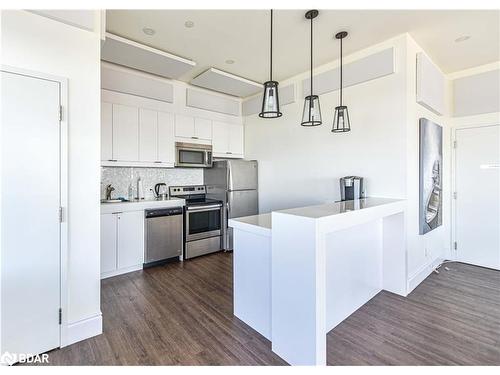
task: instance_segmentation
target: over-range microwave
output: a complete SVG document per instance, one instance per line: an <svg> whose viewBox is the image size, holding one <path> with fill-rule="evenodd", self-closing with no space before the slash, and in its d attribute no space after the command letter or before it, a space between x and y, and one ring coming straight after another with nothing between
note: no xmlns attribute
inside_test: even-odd
<svg viewBox="0 0 500 375"><path fill-rule="evenodd" d="M176 158L175 167L192 167L199 168L212 167L212 145L176 142L175 153L176 151Z"/></svg>

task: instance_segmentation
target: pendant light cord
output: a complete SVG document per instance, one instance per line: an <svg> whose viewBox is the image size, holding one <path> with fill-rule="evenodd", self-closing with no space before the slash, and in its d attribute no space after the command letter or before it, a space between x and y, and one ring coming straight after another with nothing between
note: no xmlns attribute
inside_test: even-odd
<svg viewBox="0 0 500 375"><path fill-rule="evenodd" d="M270 32L271 30L270 37L270 81L272 81L273 69L273 11L271 8L271 13Z"/></svg>
<svg viewBox="0 0 500 375"><path fill-rule="evenodd" d="M343 92L342 93L343 87L343 70L342 66L343 66L342 60L343 50L342 46L343 38L341 38L340 41L340 106L342 106Z"/></svg>
<svg viewBox="0 0 500 375"><path fill-rule="evenodd" d="M313 19L311 16L310 35L310 63L311 67L310 88L311 102L312 104L313 86Z"/></svg>

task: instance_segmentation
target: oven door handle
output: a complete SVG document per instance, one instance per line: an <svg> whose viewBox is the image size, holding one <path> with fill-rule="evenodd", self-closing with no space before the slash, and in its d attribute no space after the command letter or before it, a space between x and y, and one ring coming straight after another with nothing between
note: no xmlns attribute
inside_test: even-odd
<svg viewBox="0 0 500 375"><path fill-rule="evenodd" d="M222 205L218 204L216 205L212 205L200 207L186 207L186 211L192 212L211 211L216 210L220 210L221 206Z"/></svg>

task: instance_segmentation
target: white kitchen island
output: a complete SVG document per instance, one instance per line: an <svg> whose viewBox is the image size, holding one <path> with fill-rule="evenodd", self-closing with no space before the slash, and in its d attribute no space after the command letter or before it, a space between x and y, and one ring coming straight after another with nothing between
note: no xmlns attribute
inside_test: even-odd
<svg viewBox="0 0 500 375"><path fill-rule="evenodd" d="M361 200L341 202L277 211L267 214L229 220L229 225L234 229L234 314L272 341L272 350L292 365L326 365L326 334L337 325L383 289L406 297L407 278L404 221L405 201L385 198L366 198Z"/></svg>

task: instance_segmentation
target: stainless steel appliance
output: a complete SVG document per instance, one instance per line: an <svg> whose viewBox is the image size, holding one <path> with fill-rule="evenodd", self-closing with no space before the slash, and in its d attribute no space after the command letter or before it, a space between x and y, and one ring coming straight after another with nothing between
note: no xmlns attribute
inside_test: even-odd
<svg viewBox="0 0 500 375"><path fill-rule="evenodd" d="M363 177L355 176L346 176L341 178L340 179L340 187L341 199L342 201L359 199L365 197L365 193L364 186Z"/></svg>
<svg viewBox="0 0 500 375"><path fill-rule="evenodd" d="M146 240L145 253L145 258L144 267L152 266L178 257L182 255L183 241L183 207L170 208L150 209L145 211L146 231L145 242Z"/></svg>
<svg viewBox="0 0 500 375"><path fill-rule="evenodd" d="M167 185L164 183L157 183L154 187L153 194L154 192L154 195L157 200L165 200L168 198L167 189Z"/></svg>
<svg viewBox="0 0 500 375"><path fill-rule="evenodd" d="M169 189L170 197L184 198L186 202L184 210L184 226L185 230L184 239L184 259L189 259L198 256L218 251L222 249L222 201L206 198L206 187L202 185L194 186L171 186Z"/></svg>
<svg viewBox="0 0 500 375"><path fill-rule="evenodd" d="M212 167L212 145L190 143L176 142L175 152L176 156L175 166L180 167L194 167L198 168L203 167Z"/></svg>
<svg viewBox="0 0 500 375"><path fill-rule="evenodd" d="M213 163L213 167L204 171L204 181L207 188L207 197L222 200L224 205L223 216L223 246L225 250L233 250L233 243L232 228L227 227L228 219L258 214L258 166L257 161L237 160L218 160Z"/></svg>

